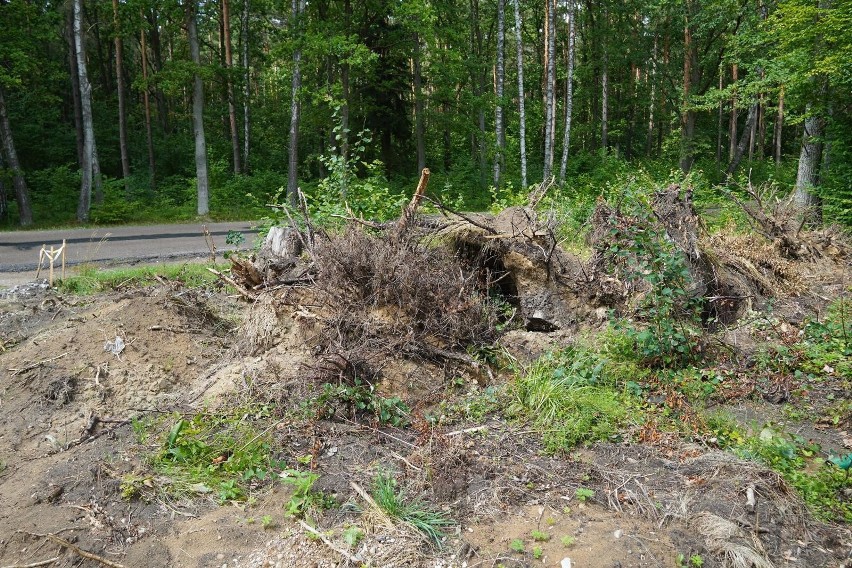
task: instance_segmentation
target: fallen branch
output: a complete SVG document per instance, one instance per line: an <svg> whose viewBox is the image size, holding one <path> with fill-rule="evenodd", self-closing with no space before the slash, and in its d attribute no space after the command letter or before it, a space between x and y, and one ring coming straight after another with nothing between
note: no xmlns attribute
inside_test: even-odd
<svg viewBox="0 0 852 568"><path fill-rule="evenodd" d="M14 376L18 375L39 367L45 364L59 359L64 357L68 355L67 352L60 355L50 358L45 359L31 364L19 369L13 368L6 369Z"/></svg>
<svg viewBox="0 0 852 568"><path fill-rule="evenodd" d="M386 513L379 506L371 496L356 482L352 481L350 485L356 492L380 517L386 527L391 530L396 529Z"/></svg>
<svg viewBox="0 0 852 568"><path fill-rule="evenodd" d="M62 557L57 556L56 557L40 561L27 564L17 564L4 566L1 568L34 568L42 566L46 566L51 564L57 561Z"/></svg>
<svg viewBox="0 0 852 568"><path fill-rule="evenodd" d="M53 533L41 534L18 531L31 536L45 538L58 545L63 548L70 550L83 558L95 561L110 568L127 568L122 564L118 563L96 554L85 550L75 545L70 542L58 537ZM46 560L41 563L33 564L17 567L4 567L7 568L25 568L31 566L36 566L47 565ZM51 562L56 561L54 558Z"/></svg>
<svg viewBox="0 0 852 568"><path fill-rule="evenodd" d="M215 275L228 284L234 287L240 294L249 299L254 300L258 297L254 294L239 284L231 278L227 276L221 272L212 268L208 267L207 270Z"/></svg>

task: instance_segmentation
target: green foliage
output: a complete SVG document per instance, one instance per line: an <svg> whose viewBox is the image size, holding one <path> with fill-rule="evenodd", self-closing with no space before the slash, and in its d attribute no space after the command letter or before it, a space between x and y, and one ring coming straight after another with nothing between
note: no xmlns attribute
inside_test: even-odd
<svg viewBox="0 0 852 568"><path fill-rule="evenodd" d="M580 502L584 502L594 497L596 491L583 487L579 487L575 492L575 496Z"/></svg>
<svg viewBox="0 0 852 568"><path fill-rule="evenodd" d="M510 415L530 420L542 434L548 452L564 450L579 444L616 438L622 425L636 418L637 410L631 410L629 394L614 389L616 379L609 374L605 360L596 352L583 348L571 347L561 352L542 357L520 375L512 388L513 400L508 410Z"/></svg>
<svg viewBox="0 0 852 568"><path fill-rule="evenodd" d="M560 541L562 545L566 548L569 548L575 544L576 540L577 539L573 536L569 535L565 535L561 537Z"/></svg>
<svg viewBox="0 0 852 568"><path fill-rule="evenodd" d="M371 415L381 424L403 427L409 423L410 408L398 397L382 397L375 392L375 387L356 379L354 385L325 383L321 395L307 402L306 407L314 410L319 418L332 418L337 410L341 409L352 416Z"/></svg>
<svg viewBox="0 0 852 568"><path fill-rule="evenodd" d="M350 526L343 531L343 540L350 548L354 548L364 537L364 531L360 528L356 526Z"/></svg>
<svg viewBox="0 0 852 568"><path fill-rule="evenodd" d="M537 546L533 547L532 552L533 558L537 560L542 558L543 554L543 550L540 546Z"/></svg>
<svg viewBox="0 0 852 568"><path fill-rule="evenodd" d="M149 462L164 481L158 481L157 489L173 495L215 493L220 502L246 499L254 488L271 481L272 471L278 466L269 458L269 439L265 433L256 431L248 418L252 413L237 413L233 415L217 415L201 413L186 417L172 414L173 421L166 432L156 433L155 429L167 424L168 416L148 426L148 436L160 440L160 450L149 458ZM132 496L129 489L125 492Z"/></svg>
<svg viewBox="0 0 852 568"><path fill-rule="evenodd" d="M802 370L809 373L819 374L825 372L826 367L833 369L833 373L840 377L852 377L852 301L845 296L830 304L822 321L814 320L807 322L804 329Z"/></svg>
<svg viewBox="0 0 852 568"><path fill-rule="evenodd" d="M334 505L334 500L320 492L313 490L313 486L319 478L318 474L312 472L292 469L286 469L281 474L282 481L293 486L293 492L286 505L288 515L297 518L304 518L310 511L328 508Z"/></svg>
<svg viewBox="0 0 852 568"><path fill-rule="evenodd" d="M374 481L372 495L378 506L389 516L410 525L425 535L433 545L439 548L442 546L443 530L453 525L453 522L442 513L433 511L420 501L412 501L407 499L403 490L399 489L396 481L391 475L384 473L379 473Z"/></svg>
<svg viewBox="0 0 852 568"><path fill-rule="evenodd" d="M510 549L515 552L519 553L523 553L525 549L524 542L520 539L513 539L510 543Z"/></svg>
<svg viewBox="0 0 852 568"><path fill-rule="evenodd" d="M551 535L545 532L538 530L534 530L531 532L531 536L535 542L545 542L550 541Z"/></svg>

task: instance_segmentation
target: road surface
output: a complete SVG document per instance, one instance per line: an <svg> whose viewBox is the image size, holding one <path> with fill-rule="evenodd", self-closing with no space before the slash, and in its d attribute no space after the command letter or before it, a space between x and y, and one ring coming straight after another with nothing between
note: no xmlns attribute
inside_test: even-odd
<svg viewBox="0 0 852 568"><path fill-rule="evenodd" d="M70 266L85 263L104 265L124 264L141 262L154 263L199 257L209 258L210 252L204 236L201 222L174 225L125 226L93 229L63 229L59 230L0 232L0 287L32 280L38 265L39 253L43 245L59 247L64 239L66 243L66 264ZM243 248L252 245L257 228L250 222L229 222L225 223L210 223L206 225L213 239L219 260L223 251L236 248L224 242L229 231L240 231L246 236Z"/></svg>

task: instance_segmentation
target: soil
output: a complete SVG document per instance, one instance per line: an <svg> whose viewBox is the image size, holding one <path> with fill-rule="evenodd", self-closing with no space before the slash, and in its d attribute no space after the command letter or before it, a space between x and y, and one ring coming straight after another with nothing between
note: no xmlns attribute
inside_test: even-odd
<svg viewBox="0 0 852 568"><path fill-rule="evenodd" d="M310 328L294 324L300 314L270 313L224 294L165 286L114 292L95 297L66 297L35 283L0 294L0 566L46 565L57 567L115 565L130 567L325 567L348 566L508 567L523 566L583 567L678 566L678 555L700 557L704 566L726 566L708 540L708 525L733 522L732 543L764 551L772 566L848 566L852 543L848 528L816 522L785 483L768 469L705 446L675 440L649 445L606 442L564 455L545 455L538 435L500 417L430 428L426 417L444 412L441 400L460 399L506 381L502 376L461 377L449 385L446 369L391 360L383 369L385 396L395 394L411 402L413 419L409 428L381 427L338 410L320 419L296 419L294 414L312 387L304 370L312 355ZM269 418L275 457L292 465L309 453L319 478L315 487L340 505L308 519L320 536L284 514L293 488L281 483L260 485L249 501L219 504L213 496L173 499L156 492L127 499L122 490L122 476L151 470L135 425L167 412L216 412L237 400L250 400L278 408ZM355 489L368 486L378 471L394 471L408 493L426 501L455 522L438 548L429 545L415 532L378 515ZM509 347L533 356L552 343L526 331ZM743 420L765 421L779 407L756 402L740 413ZM362 540L350 548L343 544L341 530L356 523L365 530ZM804 420L801 431L843 441L842 424L830 432ZM760 495L755 511L745 505L749 487ZM248 338L243 321L262 331ZM515 538L524 541L523 550L512 550Z"/></svg>

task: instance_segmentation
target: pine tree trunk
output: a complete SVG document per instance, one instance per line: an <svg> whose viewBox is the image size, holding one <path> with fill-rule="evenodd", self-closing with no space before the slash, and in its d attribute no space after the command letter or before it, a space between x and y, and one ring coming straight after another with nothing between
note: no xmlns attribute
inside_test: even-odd
<svg viewBox="0 0 852 568"><path fill-rule="evenodd" d="M608 58L606 44L604 43L602 58L601 94L601 149L606 150L608 146L608 62Z"/></svg>
<svg viewBox="0 0 852 568"><path fill-rule="evenodd" d="M0 175L0 222L5 222L8 218L8 204L6 192L6 187L4 177ZM3 157L3 145L1 140L0 143L0 173L5 169Z"/></svg>
<svg viewBox="0 0 852 568"><path fill-rule="evenodd" d="M782 84L779 94L779 101L773 133L773 139L774 159L777 165L781 165L782 149L782 136L784 120L784 88Z"/></svg>
<svg viewBox="0 0 852 568"><path fill-rule="evenodd" d="M250 0L243 0L243 5L241 15L241 56L243 71L243 159L242 167L245 173L249 173L250 137L251 130L250 125L250 84L249 49L249 32Z"/></svg>
<svg viewBox="0 0 852 568"><path fill-rule="evenodd" d="M804 130L798 168L793 202L802 212L805 218L812 222L819 219L819 213L820 199L812 190L819 185L820 166L822 161L823 146L822 139L824 127L824 122L820 116L810 115L804 121Z"/></svg>
<svg viewBox="0 0 852 568"><path fill-rule="evenodd" d="M526 125L525 102L523 67L523 55L522 24L519 6L519 0L512 0L514 12L515 24L515 34L518 82L519 128L520 159L522 186L525 190L528 186L527 171L526 136Z"/></svg>
<svg viewBox="0 0 852 568"><path fill-rule="evenodd" d="M115 48L116 80L116 84L118 93L119 131L120 156L125 187L125 191L129 193L129 185L130 167L128 151L126 124L126 108L124 78L123 61L123 45L120 25L118 0L112 0L115 31L115 36L114 40Z"/></svg>
<svg viewBox="0 0 852 568"><path fill-rule="evenodd" d="M681 137L680 168L683 173L688 173L693 163L693 145L695 121L695 111L690 109L689 99L691 94L692 82L693 49L690 25L688 19L684 22L684 58L681 121Z"/></svg>
<svg viewBox="0 0 852 568"><path fill-rule="evenodd" d="M19 224L24 227L31 225L33 221L32 212L27 184L18 159L11 128L3 90L0 86L0 141L13 177L13 182L19 215ZM5 188L3 198L5 203Z"/></svg>
<svg viewBox="0 0 852 568"><path fill-rule="evenodd" d="M144 29L140 33L140 41L141 61L143 81L143 98L145 118L146 136L148 159L149 165L150 187L152 192L156 190L156 175L155 158L153 142L151 112L148 81L148 69L146 35Z"/></svg>
<svg viewBox="0 0 852 568"><path fill-rule="evenodd" d="M156 8L152 8L149 17L149 26L151 37L150 46L152 51L154 71L155 75L159 74L163 68L161 37L159 30L158 18ZM156 85L155 96L157 106L158 118L163 132L168 134L171 130L169 115L168 102L161 88Z"/></svg>
<svg viewBox="0 0 852 568"><path fill-rule="evenodd" d="M195 67L193 80L192 117L195 146L195 155L197 186L197 215L202 216L209 214L209 191L207 153L203 119L204 103L203 82L198 70L201 64L195 11L196 9L195 0L189 0L185 3L188 36L191 58Z"/></svg>
<svg viewBox="0 0 852 568"><path fill-rule="evenodd" d="M230 27L230 11L229 0L221 0L221 9L224 47L225 65L227 76L227 91L229 118L229 124L232 144L233 164L234 173L238 175L242 172L241 163L241 153L239 135L236 114L236 109L232 75L233 65L232 45Z"/></svg>
<svg viewBox="0 0 852 568"><path fill-rule="evenodd" d="M424 111L422 87L421 66L420 55L421 49L419 35L415 31L414 38L413 75L415 107L415 133L417 164L417 169L418 175L426 166L425 138L424 129Z"/></svg>
<svg viewBox="0 0 852 568"><path fill-rule="evenodd" d="M499 189L501 181L501 170L504 145L503 103L504 89L504 57L505 35L505 0L497 0L497 43L495 89L496 100L495 115L495 125L496 145L494 159L494 186Z"/></svg>
<svg viewBox="0 0 852 568"><path fill-rule="evenodd" d="M80 223L88 221L92 198L94 147L94 137L91 98L91 87L88 77L82 31L82 0L73 0L74 16L74 32L75 48L79 77L84 141L83 148L83 159L81 165L81 188L77 211L77 218Z"/></svg>
<svg viewBox="0 0 852 568"><path fill-rule="evenodd" d="M716 162L717 170L721 170L722 148L724 117L724 103L720 99L718 108L717 129L716 156L715 160ZM720 65L719 70L719 90L722 91L724 84L724 67Z"/></svg>
<svg viewBox="0 0 852 568"><path fill-rule="evenodd" d="M573 0L569 0L568 13L569 36L568 41L568 57L566 87L566 101L565 124L563 139L563 147L560 168L560 174L559 178L560 184L564 184L566 175L567 164L570 145L570 140L573 106L573 79L575 59L575 12Z"/></svg>
<svg viewBox="0 0 852 568"><path fill-rule="evenodd" d="M291 102L291 118L289 134L288 181L287 194L292 205L296 206L298 202L298 152L300 113L301 67L301 47L297 46L293 55L292 93ZM300 37L301 20L307 0L292 0L292 24L295 37Z"/></svg>
<svg viewBox="0 0 852 568"><path fill-rule="evenodd" d="M648 125L646 141L646 155L650 156L653 146L653 139L655 124L656 82L657 60L657 45L658 40L655 35L654 40L651 63L650 82L650 90L648 116Z"/></svg>
<svg viewBox="0 0 852 568"><path fill-rule="evenodd" d="M555 0L545 0L546 4L545 33L546 38L545 49L546 74L545 83L545 129L544 152L543 181L551 179L554 159L555 125L555 36L555 10L554 6Z"/></svg>

